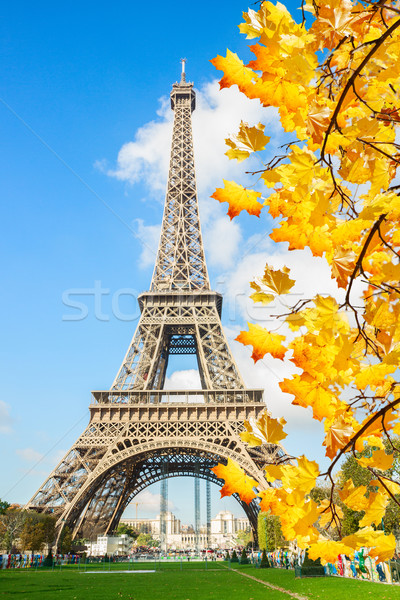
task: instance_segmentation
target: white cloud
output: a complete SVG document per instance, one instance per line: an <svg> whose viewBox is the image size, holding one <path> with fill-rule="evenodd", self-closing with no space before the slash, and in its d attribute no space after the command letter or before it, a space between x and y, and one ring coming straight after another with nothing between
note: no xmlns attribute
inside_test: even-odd
<svg viewBox="0 0 400 600"><path fill-rule="evenodd" d="M169 390L176 389L174 390L187 389L201 389L201 385L199 373L196 369L189 369L187 370L182 370L173 372L170 376L166 378L164 388Z"/></svg>
<svg viewBox="0 0 400 600"><path fill-rule="evenodd" d="M138 504L137 509L138 518L144 515L158 515L160 512L160 501L161 497L159 493L152 493L150 489L145 489L136 496L132 502L127 508L124 513L123 517L134 518L136 515L136 503ZM170 500L168 500L168 510L171 511L175 509L174 503Z"/></svg>
<svg viewBox="0 0 400 600"><path fill-rule="evenodd" d="M158 246L160 235L161 224L153 225L145 225L143 219L135 219L134 222L136 233L142 245L142 250L138 262L139 267L143 269L154 266L156 259Z"/></svg>
<svg viewBox="0 0 400 600"><path fill-rule="evenodd" d="M169 154L166 150L170 144L171 136L171 123L173 116L172 112L163 111L162 121L152 121L137 130L134 141L124 144L118 154L116 169L107 170L107 174L122 181L126 181L132 184L141 181L145 182L153 194L162 198L161 192L165 191L168 171ZM98 161L95 165L104 167L103 161Z"/></svg>
<svg viewBox="0 0 400 600"><path fill-rule="evenodd" d="M231 268L237 255L242 237L241 229L237 221L231 221L224 215L220 217L210 221L208 226L205 230L204 243L206 249L207 263L216 267L224 269Z"/></svg>
<svg viewBox="0 0 400 600"><path fill-rule="evenodd" d="M65 449L61 449L57 450L49 456L46 462L47 462L55 468L65 456L67 454L67 450Z"/></svg>
<svg viewBox="0 0 400 600"><path fill-rule="evenodd" d="M11 406L5 402L0 400L0 433L5 434L9 434L12 430L12 419L10 414Z"/></svg>
<svg viewBox="0 0 400 600"><path fill-rule="evenodd" d="M43 457L43 454L31 448L26 448L24 449L18 449L16 450L16 454L25 461L28 462L36 462L40 461Z"/></svg>

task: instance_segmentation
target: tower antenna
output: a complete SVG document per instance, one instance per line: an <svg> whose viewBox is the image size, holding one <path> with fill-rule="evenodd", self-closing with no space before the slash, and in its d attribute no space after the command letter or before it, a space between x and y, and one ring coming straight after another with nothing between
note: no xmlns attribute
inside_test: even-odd
<svg viewBox="0 0 400 600"><path fill-rule="evenodd" d="M187 59L186 58L182 58L180 61L182 65L181 79L181 83L185 83L186 82L185 65L187 61Z"/></svg>

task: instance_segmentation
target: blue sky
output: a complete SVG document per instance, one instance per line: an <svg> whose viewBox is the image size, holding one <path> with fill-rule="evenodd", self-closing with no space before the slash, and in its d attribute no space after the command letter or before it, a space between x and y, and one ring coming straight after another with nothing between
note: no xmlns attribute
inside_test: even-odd
<svg viewBox="0 0 400 600"><path fill-rule="evenodd" d="M231 223L224 207L208 197L224 179L248 180L243 171L260 167L256 161L241 168L225 157L224 137L236 131L241 118L253 124L262 119L271 138L271 156L284 138L277 125L276 112L244 99L234 90L218 92L218 74L208 61L217 54L225 54L227 48L248 58L245 39L236 28L247 5L235 0L223 5L206 0L196 5L156 2L149 5L135 2L5 3L1 11L0 164L2 187L0 244L2 292L0 297L2 381L0 399L0 497L15 502L26 502L87 425L90 390L109 388L125 354L137 322L136 293L149 288L163 207L173 117L167 102L172 83L179 78L181 56L187 57L187 77L196 84L198 104L193 120L198 187L206 255L213 287L225 293L223 320L234 353L249 387L265 387L267 403L274 415L288 418L288 451L298 454L307 451L310 458L321 459L321 433L304 410L290 406L290 398L280 393L276 382L291 372L289 366L265 359L253 367L249 348L232 341L247 320L268 321L269 314L247 302L248 281L261 274L266 261L278 267L288 264L299 278L296 294L312 294L317 281L330 293L333 285L321 262L312 260L306 252L288 255L283 246L278 248L267 238L272 224L266 213L259 219L243 216ZM170 487L171 507L184 522L193 522L193 481L174 480ZM170 387L192 385L195 378L190 362L174 363L168 373ZM138 514L151 517L156 511L158 487L150 488ZM241 515L241 509L233 500L218 501L219 492L214 489L212 513L227 508ZM78 310L64 304L71 294L88 309L86 318L77 320ZM95 306L93 289L102 288L101 305ZM309 278L310 266L315 267L315 277Z"/></svg>

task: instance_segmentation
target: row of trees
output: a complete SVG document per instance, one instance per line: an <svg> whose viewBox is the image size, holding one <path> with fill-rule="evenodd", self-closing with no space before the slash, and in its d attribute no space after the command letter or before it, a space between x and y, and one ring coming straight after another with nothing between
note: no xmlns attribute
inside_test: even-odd
<svg viewBox="0 0 400 600"><path fill-rule="evenodd" d="M40 552L46 547L50 548L54 546L56 538L56 518L50 514L42 514L31 511L22 510L18 505L10 505L6 502L0 500L0 548L4 550L8 553L17 553L23 551L29 551L33 553ZM72 533L66 525L59 540L58 551L62 553L77 552L85 549L85 546L79 541L72 541Z"/></svg>
<svg viewBox="0 0 400 600"><path fill-rule="evenodd" d="M0 549L6 550L7 553L17 553L21 551L40 552L46 547L50 548L54 546L56 538L56 518L49 514L40 514L33 511L23 511L19 505L12 505L0 499ZM128 525L120 523L115 535L121 535L125 534L132 538L136 547L158 547L160 542L154 539L150 533L140 533ZM68 526L64 526L58 544L57 551L61 553L78 552L86 550L85 539L72 540L72 533Z"/></svg>

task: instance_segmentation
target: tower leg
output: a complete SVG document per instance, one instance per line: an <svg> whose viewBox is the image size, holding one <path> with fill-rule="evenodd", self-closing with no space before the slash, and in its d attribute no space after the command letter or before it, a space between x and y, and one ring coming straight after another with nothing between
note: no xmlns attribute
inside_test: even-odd
<svg viewBox="0 0 400 600"><path fill-rule="evenodd" d="M195 523L195 540L196 552L199 556L200 552L200 479L197 472L194 481L194 491Z"/></svg>
<svg viewBox="0 0 400 600"><path fill-rule="evenodd" d="M160 549L165 555L167 551L167 517L168 495L168 488L167 469L167 465L163 465L164 477L161 481L160 508Z"/></svg>
<svg viewBox="0 0 400 600"><path fill-rule="evenodd" d="M207 545L207 549L211 547L211 492L210 481L206 479L206 514L207 518L206 533Z"/></svg>

